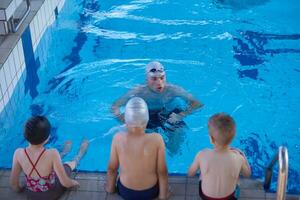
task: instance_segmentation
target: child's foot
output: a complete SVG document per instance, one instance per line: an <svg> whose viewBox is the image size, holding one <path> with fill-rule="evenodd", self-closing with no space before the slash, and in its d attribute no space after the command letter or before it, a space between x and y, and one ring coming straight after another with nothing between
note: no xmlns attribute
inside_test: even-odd
<svg viewBox="0 0 300 200"><path fill-rule="evenodd" d="M79 162L85 154L87 150L89 143L89 141L87 140L83 140L83 142L81 144L80 149L78 153L75 157L74 160L76 162L77 166Z"/></svg>
<svg viewBox="0 0 300 200"><path fill-rule="evenodd" d="M70 150L72 146L72 141L68 140L66 141L65 142L63 147L63 151L60 153L61 157L64 157Z"/></svg>

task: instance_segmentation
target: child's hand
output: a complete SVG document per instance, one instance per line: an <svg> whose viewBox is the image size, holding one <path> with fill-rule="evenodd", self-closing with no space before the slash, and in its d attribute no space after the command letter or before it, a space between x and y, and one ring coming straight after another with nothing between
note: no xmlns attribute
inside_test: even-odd
<svg viewBox="0 0 300 200"><path fill-rule="evenodd" d="M74 180L72 180L73 187L72 185L72 187L76 189L80 187L80 185L78 181Z"/></svg>
<svg viewBox="0 0 300 200"><path fill-rule="evenodd" d="M171 191L171 186L169 186L168 189L166 197L162 197L160 196L159 195L158 200L167 200L171 197L172 189Z"/></svg>
<svg viewBox="0 0 300 200"><path fill-rule="evenodd" d="M110 188L109 188L107 183L104 184L104 189L107 193L112 194L116 192L116 187Z"/></svg>

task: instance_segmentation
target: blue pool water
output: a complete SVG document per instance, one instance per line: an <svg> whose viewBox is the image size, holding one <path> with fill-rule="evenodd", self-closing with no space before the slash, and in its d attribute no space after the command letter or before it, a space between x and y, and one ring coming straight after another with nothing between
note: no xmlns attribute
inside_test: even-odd
<svg viewBox="0 0 300 200"><path fill-rule="evenodd" d="M300 111L300 19L299 15L300 5L299 0L211 0L207 1L191 0L138 0L128 1L66 0L65 6L52 26L48 28L31 60L31 68L24 73L14 95L22 95L22 101L15 107L11 102L0 115L0 167L10 168L14 148L27 145L22 136L22 128L24 121L32 115L42 114L49 118L53 126L49 146L60 148L63 141L72 139L74 147L65 160L72 158L77 151L80 141L85 138L91 140L88 152L79 166L79 170L96 171L106 171L112 137L121 126L110 112L110 106L115 99L134 86L144 82L144 67L150 60L159 60L166 66L168 82L180 85L190 92L206 106L185 119L188 129L181 133L170 135L161 131L167 146L167 162L170 173L186 173L188 167L197 151L211 146L208 139L207 120L213 114L221 111L229 113L235 118L237 125L237 135L232 145L241 148L249 159L253 172L253 177L262 178L267 164L280 145L288 146L289 153L289 175L288 190L292 193L300 193L300 123L298 118Z"/></svg>

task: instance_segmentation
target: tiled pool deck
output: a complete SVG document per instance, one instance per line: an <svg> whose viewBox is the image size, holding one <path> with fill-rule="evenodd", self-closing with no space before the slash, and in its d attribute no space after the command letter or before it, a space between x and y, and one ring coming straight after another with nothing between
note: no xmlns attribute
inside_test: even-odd
<svg viewBox="0 0 300 200"><path fill-rule="evenodd" d="M106 194L104 190L104 185L106 177L104 173L79 173L74 175L76 180L80 181L80 187L76 191L74 190L66 192L64 196L59 200L122 200L117 194L112 195ZM172 189L172 193L171 200L199 200L198 193L198 182L197 178L187 178L183 176L169 176L169 183ZM261 182L255 180L247 179L241 179L241 191L240 200L265 200L276 199L276 195L272 193L266 193L263 189ZM2 170L0 173L0 200L21 200L26 199L24 195L15 193L8 186L9 182L9 178L10 170ZM295 195L287 195L286 200L300 200L300 197Z"/></svg>

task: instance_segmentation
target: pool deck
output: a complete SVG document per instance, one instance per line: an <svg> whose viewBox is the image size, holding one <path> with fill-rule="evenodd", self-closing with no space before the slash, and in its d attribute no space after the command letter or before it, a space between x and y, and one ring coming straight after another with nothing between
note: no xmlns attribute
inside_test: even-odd
<svg viewBox="0 0 300 200"><path fill-rule="evenodd" d="M79 181L81 187L76 190L68 191L64 195L60 200L120 200L122 199L116 194L112 195L108 194L104 191L104 185L106 177L105 173L78 173L74 175L75 179ZM170 200L193 200L200 199L198 196L198 182L197 178L188 178L184 176L176 176L171 175L169 178L169 183L171 187L172 193ZM265 200L276 199L276 194L272 193L266 193L263 189L262 184L260 181L249 179L241 179L241 189L240 200ZM0 200L21 200L26 199L24 194L18 194L12 191L8 186L9 182L9 178L10 170L0 170ZM287 195L286 198L288 200L300 200L300 196L294 195Z"/></svg>

